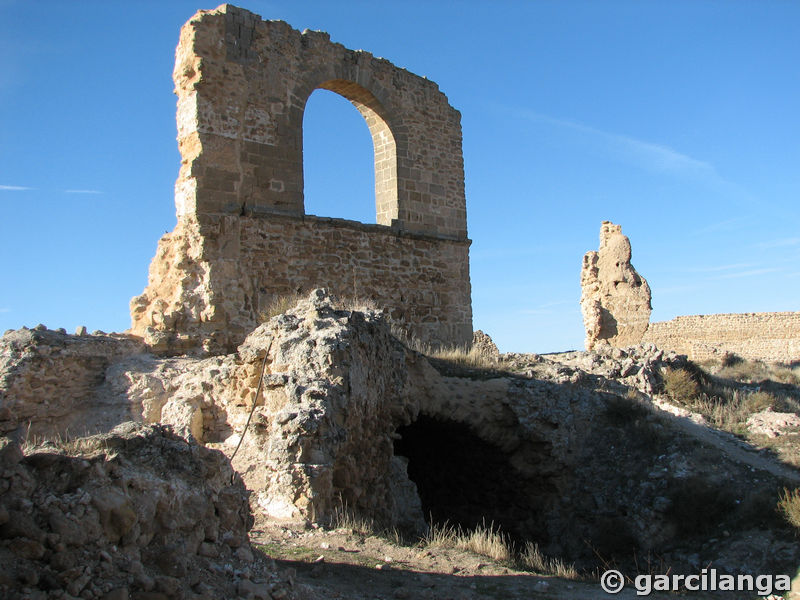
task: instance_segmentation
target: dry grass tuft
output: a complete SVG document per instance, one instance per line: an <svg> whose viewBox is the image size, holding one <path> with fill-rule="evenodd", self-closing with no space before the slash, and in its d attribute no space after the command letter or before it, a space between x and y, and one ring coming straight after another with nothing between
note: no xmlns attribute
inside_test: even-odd
<svg viewBox="0 0 800 600"><path fill-rule="evenodd" d="M549 557L545 556L540 550L537 543L527 542L525 548L520 558L523 565L538 574L550 575L562 578L575 580L579 578L579 574L574 565L565 563L562 559Z"/></svg>
<svg viewBox="0 0 800 600"><path fill-rule="evenodd" d="M330 527L333 529L342 529L349 530L354 534L367 537L372 536L380 537L398 546L406 545L406 539L402 533L396 528L387 528L378 526L373 519L362 515L353 510L349 509L346 503L340 503L334 510L331 518Z"/></svg>
<svg viewBox="0 0 800 600"><path fill-rule="evenodd" d="M308 295L303 293L289 293L291 294L277 295L273 296L267 306L259 314L259 319L262 323L267 321L276 316L284 313L295 307L299 302L307 298ZM333 303L336 309L341 310L366 312L364 311L379 311L381 310L376 302L370 299L357 297L332 297Z"/></svg>
<svg viewBox="0 0 800 600"><path fill-rule="evenodd" d="M278 315L283 314L298 304L306 296L298 293L293 293L272 297L266 308L259 313L259 320L263 323Z"/></svg>
<svg viewBox="0 0 800 600"><path fill-rule="evenodd" d="M68 433L63 435L59 433L47 436L30 436L29 429L24 441L20 445L23 454L26 455L38 450L53 451L71 456L78 456L89 455L108 450L107 445L104 441L94 438L85 436L77 437L72 437Z"/></svg>
<svg viewBox="0 0 800 600"><path fill-rule="evenodd" d="M473 348L468 349L463 347L456 346L454 347L444 347L431 350L425 354L429 357L449 362L463 367L483 369L493 369L497 367L497 362L493 359L479 352Z"/></svg>
<svg viewBox="0 0 800 600"><path fill-rule="evenodd" d="M368 536L377 534L377 529L374 520L363 516L348 508L346 504L341 504L334 509L331 519L331 527L334 529L347 529L356 534Z"/></svg>
<svg viewBox="0 0 800 600"><path fill-rule="evenodd" d="M796 386L800 386L800 364L796 363L789 364L766 362L759 360L753 360L745 359L735 355L729 354L719 359L708 359L701 363L703 368L720 378L743 383L756 383L764 381L769 381Z"/></svg>
<svg viewBox="0 0 800 600"><path fill-rule="evenodd" d="M423 541L424 545L428 547L455 548L468 551L500 561L510 561L514 554L507 536L494 528L493 523L480 525L470 531L465 531L458 527L452 526L446 523L439 525L432 523Z"/></svg>
<svg viewBox="0 0 800 600"><path fill-rule="evenodd" d="M492 370L498 368L498 362L493 358L482 353L475 348L462 346L435 347L421 341L406 330L394 324L391 329L392 335L401 341L410 349L431 358L448 362L461 367Z"/></svg>
<svg viewBox="0 0 800 600"><path fill-rule="evenodd" d="M800 531L800 489L789 490L788 488L784 488L777 506L778 510L787 522Z"/></svg>

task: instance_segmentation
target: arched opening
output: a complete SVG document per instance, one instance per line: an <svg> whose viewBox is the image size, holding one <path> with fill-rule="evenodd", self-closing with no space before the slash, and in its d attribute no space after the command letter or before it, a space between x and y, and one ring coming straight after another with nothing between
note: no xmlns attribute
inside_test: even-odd
<svg viewBox="0 0 800 600"><path fill-rule="evenodd" d="M304 213L389 225L398 217L397 190L396 146L394 136L386 118L384 109L374 95L360 85L344 80L330 80L319 85L307 101L303 116ZM359 111L360 118L344 103L344 98ZM361 198L375 198L374 214L369 203ZM372 139L372 154L368 151L367 139ZM367 131L357 122L362 119L366 122Z"/></svg>
<svg viewBox="0 0 800 600"><path fill-rule="evenodd" d="M499 447L479 437L471 427L461 422L422 415L416 421L397 430L394 453L408 459L408 476L416 484L425 518L439 524L447 523L467 529L490 524L504 532L519 546L526 540L545 541L547 536L542 517L540 499L554 491L547 481L537 481L519 471L512 463L513 456Z"/></svg>

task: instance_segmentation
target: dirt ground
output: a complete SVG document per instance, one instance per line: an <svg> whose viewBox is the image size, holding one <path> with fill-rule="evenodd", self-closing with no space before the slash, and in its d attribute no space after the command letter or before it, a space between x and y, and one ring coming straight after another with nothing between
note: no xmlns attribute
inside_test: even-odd
<svg viewBox="0 0 800 600"><path fill-rule="evenodd" d="M382 537L361 534L352 529L302 529L272 524L261 518L251 532L251 541L256 549L275 562L280 570L290 570L298 598L313 600L325 598L356 600L422 599L439 600L528 599L537 598L559 600L593 600L605 598L619 598L628 600L638 597L632 581L619 593L614 595L605 593L597 580L576 581L534 574L469 552L447 548L432 548L421 545L400 545ZM658 599L726 597L707 593L654 593L646 597ZM737 598L757 597L738 594Z"/></svg>

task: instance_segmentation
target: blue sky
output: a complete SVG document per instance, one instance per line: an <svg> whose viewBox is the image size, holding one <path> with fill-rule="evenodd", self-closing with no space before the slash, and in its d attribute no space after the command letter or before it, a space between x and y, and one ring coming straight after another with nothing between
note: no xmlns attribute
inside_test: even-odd
<svg viewBox="0 0 800 600"><path fill-rule="evenodd" d="M268 19L283 19L298 29L322 29L347 47L364 49L435 81L462 115L475 327L490 333L503 351L544 352L582 348L579 277L582 254L597 247L601 220L619 222L633 244L633 264L653 288L653 321L687 314L800 310L800 35L800 1L469 2L334 2L241 0L240 5ZM171 75L179 28L197 9L215 7L194 2L0 0L0 330L37 325L122 331L129 326L128 301L143 290L158 237L175 226L173 186L179 168ZM337 95L319 89L309 99L304 124L307 213L375 222L371 143L366 126L354 108Z"/></svg>

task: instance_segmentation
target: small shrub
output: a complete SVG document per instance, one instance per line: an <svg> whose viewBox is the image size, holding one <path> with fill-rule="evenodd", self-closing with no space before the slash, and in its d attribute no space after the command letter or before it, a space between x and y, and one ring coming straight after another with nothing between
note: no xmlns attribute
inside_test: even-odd
<svg viewBox="0 0 800 600"><path fill-rule="evenodd" d="M777 508L786 521L792 525L796 529L800 530L800 489L789 490L785 487L779 501Z"/></svg>
<svg viewBox="0 0 800 600"><path fill-rule="evenodd" d="M745 407L748 412L753 413L760 412L767 409L775 409L778 403L777 399L770 393L763 391L757 391L747 395L745 402Z"/></svg>
<svg viewBox="0 0 800 600"><path fill-rule="evenodd" d="M741 358L741 357L734 353L730 352L725 352L721 360L721 367L731 367L741 363L745 360Z"/></svg>
<svg viewBox="0 0 800 600"><path fill-rule="evenodd" d="M700 388L692 373L684 369L667 367L662 371L663 385L663 392L672 400L685 405L691 405L700 393Z"/></svg>
<svg viewBox="0 0 800 600"><path fill-rule="evenodd" d="M628 390L625 396L613 395L606 396L605 401L605 413L610 422L616 425L621 425L634 422L646 418L652 414L652 409L639 398L637 393L633 390Z"/></svg>
<svg viewBox="0 0 800 600"><path fill-rule="evenodd" d="M538 544L531 542L527 542L524 550L520 558L523 566L538 574L556 576L562 578L575 580L579 578L579 574L574 565L565 563L562 559L545 556L539 549Z"/></svg>

